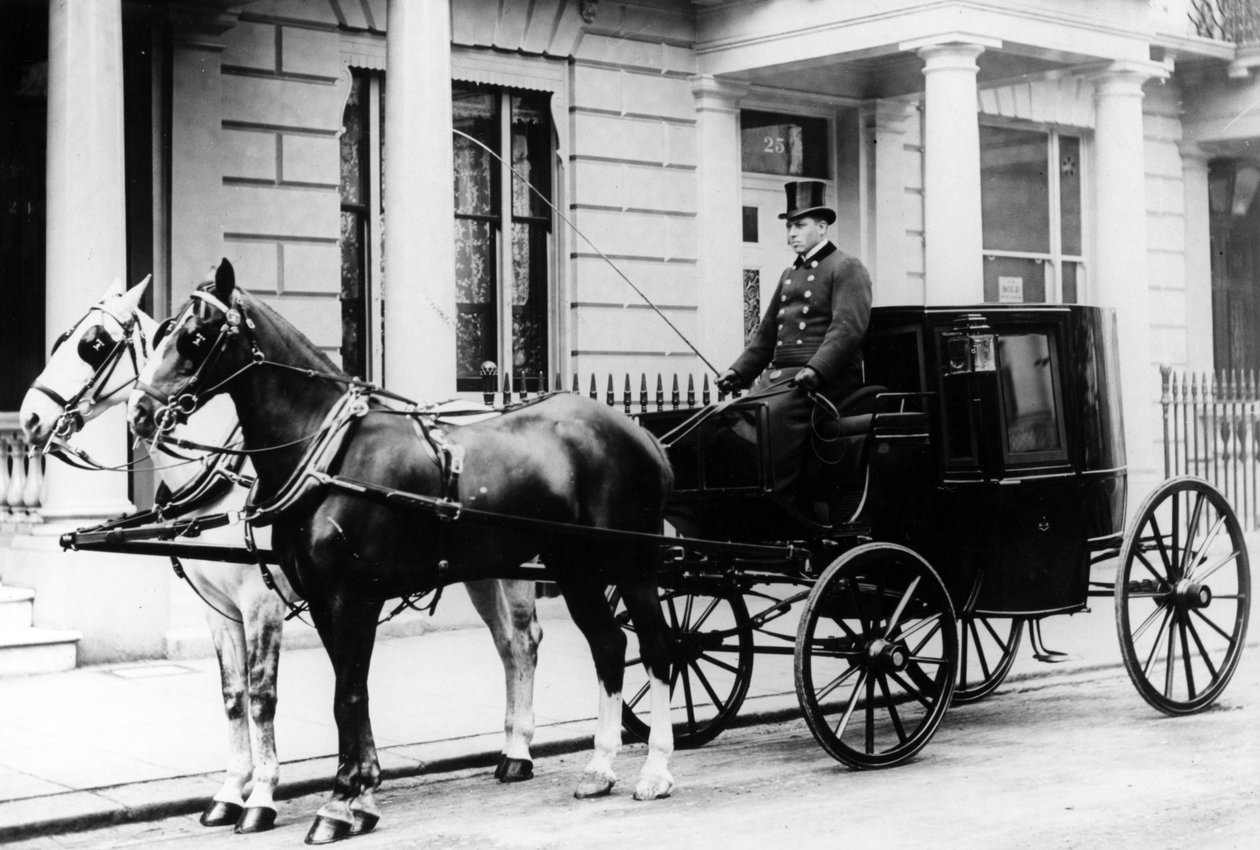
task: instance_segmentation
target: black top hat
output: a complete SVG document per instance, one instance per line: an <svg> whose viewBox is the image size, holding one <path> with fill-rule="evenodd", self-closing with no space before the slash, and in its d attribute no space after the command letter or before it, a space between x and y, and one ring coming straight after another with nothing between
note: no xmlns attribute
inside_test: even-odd
<svg viewBox="0 0 1260 850"><path fill-rule="evenodd" d="M826 184L820 181L810 180L785 183L787 206L787 212L779 215L780 219L791 221L807 216L812 216L822 219L829 225L835 222L837 217L835 212L826 205Z"/></svg>

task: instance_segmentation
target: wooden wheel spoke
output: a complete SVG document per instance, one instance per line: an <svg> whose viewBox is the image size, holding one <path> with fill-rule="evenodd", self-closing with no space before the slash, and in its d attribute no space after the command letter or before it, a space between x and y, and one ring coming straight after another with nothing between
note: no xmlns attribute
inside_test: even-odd
<svg viewBox="0 0 1260 850"><path fill-rule="evenodd" d="M1171 700L1175 678L1175 638L1179 617L1174 613L1173 623L1168 630L1167 639L1167 653L1165 657L1165 672L1164 697Z"/></svg>
<svg viewBox="0 0 1260 850"><path fill-rule="evenodd" d="M1197 572L1190 576L1197 582L1202 583L1208 579L1222 567L1235 560L1240 556L1240 552L1236 550L1220 558L1209 567L1203 570L1201 573Z"/></svg>
<svg viewBox="0 0 1260 850"><path fill-rule="evenodd" d="M837 738L842 737L844 731L847 727L858 701L857 697L867 677L867 672L863 669L855 683L845 710L834 728L833 732Z"/></svg>
<svg viewBox="0 0 1260 850"><path fill-rule="evenodd" d="M1185 618L1180 618L1178 624L1178 630L1181 647L1183 664L1187 685L1189 699L1193 700L1197 695L1192 667L1192 660L1189 648L1186 632L1187 630Z"/></svg>
<svg viewBox="0 0 1260 850"><path fill-rule="evenodd" d="M887 639L891 634L893 629L897 627L903 614L919 585L921 581L921 576L915 576L900 599L897 606L889 620L883 636Z"/></svg>
<svg viewBox="0 0 1260 850"><path fill-rule="evenodd" d="M865 752L872 755L875 751L875 718L874 713L875 675L867 677L865 693L865 723L864 736Z"/></svg>
<svg viewBox="0 0 1260 850"><path fill-rule="evenodd" d="M739 672L738 668L714 657L706 653L701 653L697 658L702 659L715 666L737 675Z"/></svg>
<svg viewBox="0 0 1260 850"><path fill-rule="evenodd" d="M1131 639L1136 642L1146 631L1155 620L1161 613L1167 614L1171 607L1164 604L1159 604L1155 608L1137 628L1131 632Z"/></svg>
<svg viewBox="0 0 1260 850"><path fill-rule="evenodd" d="M888 687L886 677L880 675L879 682L883 697L887 705L890 718L892 722L900 744L904 744L907 740L907 736L895 704Z"/></svg>
<svg viewBox="0 0 1260 850"><path fill-rule="evenodd" d="M1153 534L1153 538L1160 555L1161 561L1169 568L1174 562L1176 550L1177 503L1174 498L1173 509L1173 545L1174 553L1170 555L1164 536L1160 529L1158 519L1153 513L1149 519ZM1158 580L1167 578L1171 570L1160 576L1145 558L1145 552L1140 548L1136 550L1137 556L1147 567Z"/></svg>
<svg viewBox="0 0 1260 850"><path fill-rule="evenodd" d="M645 682L639 689L634 696L625 702L626 706L633 710L642 700L649 690L650 682ZM672 693L672 686L671 688L671 695Z"/></svg>
<svg viewBox="0 0 1260 850"><path fill-rule="evenodd" d="M681 631L678 616L677 609L675 603L675 597L671 596L665 600L667 604L666 606L668 611L671 628L676 633Z"/></svg>
<svg viewBox="0 0 1260 850"><path fill-rule="evenodd" d="M696 620L692 627L692 631L698 631L722 600L718 597L714 597L709 603L701 615Z"/></svg>
<svg viewBox="0 0 1260 850"><path fill-rule="evenodd" d="M973 620L968 625L968 629L973 633L974 637L977 659L981 668L983 679L988 679L991 673L983 647L980 642L979 633ZM962 663L965 671L965 658Z"/></svg>
<svg viewBox="0 0 1260 850"><path fill-rule="evenodd" d="M925 641L935 635L940 626L942 616L941 612L936 612L918 621L914 626L899 633L895 638L906 642L913 635L925 628L934 627L933 630L924 640ZM918 645L921 647L923 642Z"/></svg>
<svg viewBox="0 0 1260 850"><path fill-rule="evenodd" d="M925 691L915 687L900 676L894 672L889 672L888 677L898 684L908 694L929 710L932 708L932 704L926 696ZM920 676L925 677L920 670ZM908 674L911 668L907 668ZM915 678L912 673L911 678Z"/></svg>
<svg viewBox="0 0 1260 850"><path fill-rule="evenodd" d="M1201 493L1195 493L1195 501L1191 516L1186 528L1186 538L1180 554L1180 559L1176 562L1177 572L1173 577L1180 578L1187 574L1191 554L1194 550L1195 538L1202 520L1202 514L1205 501L1205 494Z"/></svg>
<svg viewBox="0 0 1260 850"><path fill-rule="evenodd" d="M1216 623L1203 614L1201 610L1194 609L1194 614L1222 637L1227 640L1232 650L1235 643L1235 636L1222 630Z"/></svg>
<svg viewBox="0 0 1260 850"><path fill-rule="evenodd" d="M1185 577L1198 579L1197 569L1205 560L1226 521L1225 514L1219 514L1201 545L1195 549L1193 558L1187 556L1187 568L1184 574Z"/></svg>
<svg viewBox="0 0 1260 850"><path fill-rule="evenodd" d="M1199 652L1200 656L1207 667L1211 675L1211 680L1215 681L1219 676L1218 670L1212 662L1211 658L1198 633L1198 630L1194 627L1194 623L1187 618L1184 626L1192 638Z"/></svg>
<svg viewBox="0 0 1260 850"><path fill-rule="evenodd" d="M848 679L860 672L863 668L855 667L851 667L836 677L825 686L817 691L814 698L820 703L838 687Z"/></svg>
<svg viewBox="0 0 1260 850"><path fill-rule="evenodd" d="M1146 553L1140 550L1136 550L1135 553L1137 559L1147 570L1156 581L1161 582L1165 582L1169 580L1170 569L1164 574L1160 574L1152 564L1146 559ZM1168 562L1164 561L1165 565L1168 566Z"/></svg>
<svg viewBox="0 0 1260 850"><path fill-rule="evenodd" d="M708 695L716 709L720 710L725 707L723 702L697 663L693 661L690 665L700 683Z"/></svg>
<svg viewBox="0 0 1260 850"><path fill-rule="evenodd" d="M686 665L682 665L681 676L684 693L684 697L688 720L688 726L693 729L697 726L695 714L694 701L691 685L691 678Z"/></svg>
<svg viewBox="0 0 1260 850"><path fill-rule="evenodd" d="M1159 650L1162 643L1165 630L1168 626L1174 610L1170 607L1164 609L1164 617L1161 622L1156 636L1152 644L1151 650L1146 661L1142 669L1143 675L1149 679L1151 667L1156 654Z"/></svg>

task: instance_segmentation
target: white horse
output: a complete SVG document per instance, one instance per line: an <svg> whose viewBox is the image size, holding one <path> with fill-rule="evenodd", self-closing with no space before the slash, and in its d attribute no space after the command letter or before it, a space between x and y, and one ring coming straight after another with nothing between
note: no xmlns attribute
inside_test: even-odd
<svg viewBox="0 0 1260 850"><path fill-rule="evenodd" d="M273 724L277 701L277 671L286 601L298 598L279 569L270 570L275 590L268 587L260 569L218 562L184 560L182 566L188 582L207 604L206 615L219 661L225 710L229 726L229 752L226 781L205 807L200 822L207 826L235 825L237 834L270 830L275 820L274 792L279 776ZM127 399L127 392L153 350L160 325L138 307L148 280L125 291L119 281L56 342L48 364L24 396L19 419L28 440L42 448L55 439L65 441L104 410ZM536 614L533 582L485 580L466 584L474 607L490 629L506 675L505 743L495 776L505 783L532 778L530 747L534 732L533 679L542 632ZM226 445L236 427L235 411L225 395L222 403L206 406L176 432L182 439L204 445ZM187 451L193 462L183 462L158 455L154 458L162 482L176 495L204 475L222 456ZM201 515L242 509L248 490L238 483L195 508ZM241 530L230 526L203 533L204 542L242 546ZM253 476L248 461L239 474L244 481ZM266 548L266 538L260 534L259 545Z"/></svg>

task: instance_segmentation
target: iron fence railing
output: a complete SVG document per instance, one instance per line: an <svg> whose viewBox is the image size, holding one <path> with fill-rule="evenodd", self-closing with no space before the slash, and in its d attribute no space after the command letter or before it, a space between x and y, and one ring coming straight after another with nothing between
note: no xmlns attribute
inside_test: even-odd
<svg viewBox="0 0 1260 850"><path fill-rule="evenodd" d="M1260 400L1260 374L1255 370L1237 370L1217 372L1175 372L1169 367L1161 367L1164 464L1165 477L1189 474L1201 477L1218 487L1232 503L1245 530L1253 530L1260 526Z"/></svg>
<svg viewBox="0 0 1260 850"><path fill-rule="evenodd" d="M617 379L610 373L604 379L592 373L587 381L575 372L567 381L558 373L551 382L543 373L499 376L493 372L482 372L482 399L487 406L506 406L549 391L553 388L579 394L584 392L593 400L602 401L610 407L620 407L627 415L652 411L686 409L706 406L715 401L722 401L726 396L716 390L707 374L697 379L696 375L674 373L668 379L658 372L653 383L645 373L639 373L636 380L628 373Z"/></svg>

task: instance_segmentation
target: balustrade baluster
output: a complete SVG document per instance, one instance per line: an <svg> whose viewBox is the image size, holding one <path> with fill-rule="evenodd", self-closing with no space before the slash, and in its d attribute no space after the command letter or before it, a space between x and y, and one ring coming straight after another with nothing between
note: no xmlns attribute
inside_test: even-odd
<svg viewBox="0 0 1260 850"><path fill-rule="evenodd" d="M8 507L7 494L10 483L8 447L9 440L0 433L0 521L8 520Z"/></svg>
<svg viewBox="0 0 1260 850"><path fill-rule="evenodd" d="M5 495L5 501L12 516L18 517L23 513L24 501L24 492L26 480L26 470L22 445L17 439L11 439L8 443L7 454L10 468L9 485Z"/></svg>
<svg viewBox="0 0 1260 850"><path fill-rule="evenodd" d="M42 503L43 483L44 479L43 456L34 446L30 445L26 447L25 453L27 461L27 476L22 501L27 513L27 520L35 520L39 518L38 509Z"/></svg>

